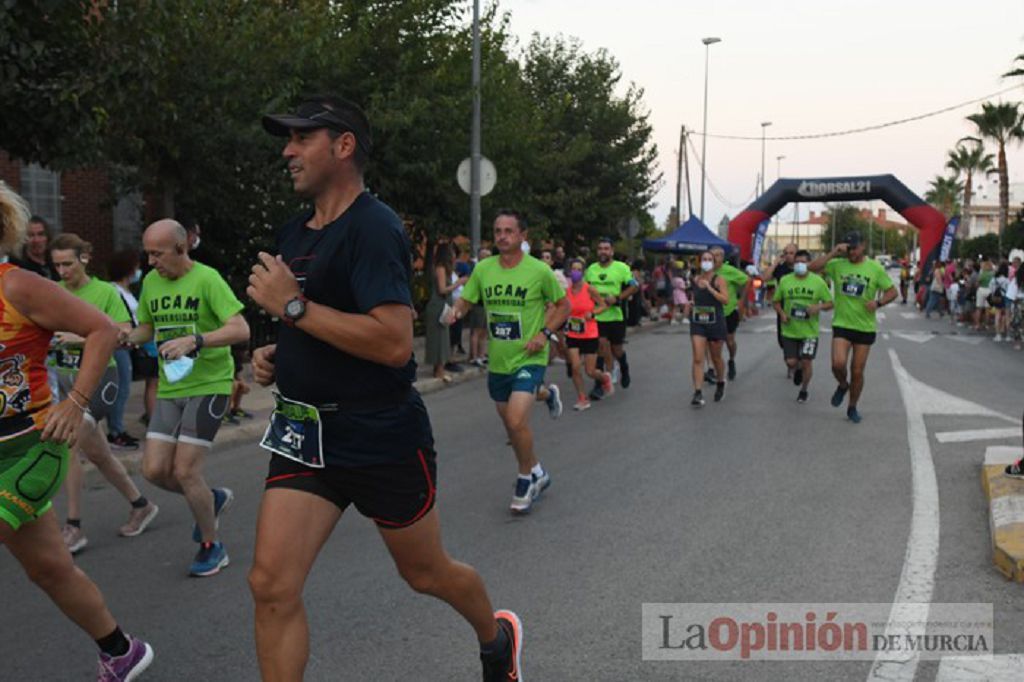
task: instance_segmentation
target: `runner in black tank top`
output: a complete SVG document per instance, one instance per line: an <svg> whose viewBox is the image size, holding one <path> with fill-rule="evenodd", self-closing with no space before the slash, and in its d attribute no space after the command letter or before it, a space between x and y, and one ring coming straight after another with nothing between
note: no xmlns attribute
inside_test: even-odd
<svg viewBox="0 0 1024 682"><path fill-rule="evenodd" d="M705 402L701 389L703 382L703 363L706 352L709 351L718 379L714 399L717 403L724 395L725 382L720 379L724 376L722 354L722 345L727 335L726 321L723 312L723 306L728 300L728 292L726 282L713 272L714 258L710 252L704 252L701 256L701 273L694 280L694 297L690 315L691 327L691 342L693 354L692 372L695 392L690 404L696 407L704 406Z"/></svg>

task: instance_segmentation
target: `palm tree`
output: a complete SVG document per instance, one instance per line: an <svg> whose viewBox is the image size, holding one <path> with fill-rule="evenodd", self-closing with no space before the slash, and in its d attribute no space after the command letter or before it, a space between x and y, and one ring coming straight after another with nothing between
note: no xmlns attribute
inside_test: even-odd
<svg viewBox="0 0 1024 682"><path fill-rule="evenodd" d="M969 234L970 224L970 210L973 193L973 178L975 173L988 173L993 170L993 155L985 152L980 139L968 137L960 140L955 149L949 151L946 167L953 171L957 179L964 174L963 195L963 219L962 224L965 234ZM969 147L964 145L965 140L976 143Z"/></svg>
<svg viewBox="0 0 1024 682"><path fill-rule="evenodd" d="M980 136L995 141L998 146L998 165L1000 209L998 231L998 245L1000 256L1003 251L1003 234L1008 223L1009 203L1009 185L1006 158L1006 144L1012 142L1019 144L1024 141L1024 116L1021 112L1019 103L1004 103L996 104L985 102L982 106L982 112L967 117L977 128Z"/></svg>
<svg viewBox="0 0 1024 682"><path fill-rule="evenodd" d="M1024 76L1024 54L1021 54L1016 57L1014 61L1020 63L1020 66L1010 71L1003 75L1004 78L1009 77L1020 76Z"/></svg>
<svg viewBox="0 0 1024 682"><path fill-rule="evenodd" d="M959 197L962 187L956 177L948 177L936 176L929 182L930 188L925 194L925 199L933 206L947 216L951 216L959 212Z"/></svg>

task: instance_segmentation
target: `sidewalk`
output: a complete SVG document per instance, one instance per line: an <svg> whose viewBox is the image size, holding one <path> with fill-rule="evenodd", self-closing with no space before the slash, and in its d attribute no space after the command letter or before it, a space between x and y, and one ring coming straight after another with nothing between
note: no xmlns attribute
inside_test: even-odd
<svg viewBox="0 0 1024 682"><path fill-rule="evenodd" d="M242 400L242 408L254 416L250 419L241 419L239 425L223 423L211 449L212 453L233 447L243 442L254 442L264 434L274 402L271 389L257 385L252 379L251 367L247 366L242 373L251 390ZM421 394L428 394L469 381L485 375L486 370L462 363L463 372L451 372L452 382L447 384L431 375L433 370L421 362L425 351L425 337L415 337L413 347L418 366L415 387ZM144 414L143 393L143 381L133 382L130 396L125 409L124 420L126 431L143 441L146 428L139 419ZM114 450L115 456L122 461L130 474L135 474L140 472L143 449L141 443L138 450ZM85 486L91 488L106 485L106 481L90 462L84 460ZM641 334L668 323L663 321L653 322L645 319L643 326L630 328L629 335ZM465 361L465 357L454 357L456 361ZM106 422L100 425L105 432Z"/></svg>

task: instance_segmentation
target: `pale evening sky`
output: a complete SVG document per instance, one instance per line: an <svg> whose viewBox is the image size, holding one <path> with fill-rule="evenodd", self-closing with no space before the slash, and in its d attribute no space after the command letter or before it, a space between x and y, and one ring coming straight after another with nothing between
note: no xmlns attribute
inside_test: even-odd
<svg viewBox="0 0 1024 682"><path fill-rule="evenodd" d="M999 76L1011 68L1014 56L1024 53L1024 1L992 0L970 3L941 0L857 0L788 0L784 2L733 0L682 3L659 0L500 0L500 9L511 13L513 32L524 47L534 31L578 37L587 51L606 48L619 60L624 78L644 87L665 182L652 213L661 225L675 197L675 155L681 123L700 131L703 118L704 36L720 37L723 42L710 46L709 133L761 136L761 121L772 121L768 136L829 132L918 115L1001 90L1015 84ZM892 173L922 196L934 174L944 173L945 153L974 127L963 119L981 108L980 104L884 130L824 140L767 142L767 184L776 180L777 155L782 155L782 177L810 177ZM707 188L705 222L713 228L725 213L734 217L752 198L761 162L761 143L708 139L707 174L731 205L724 204ZM1024 151L1019 146L1007 152L1011 183L1024 181ZM690 156L695 213L699 213L699 168ZM1024 86L1002 96L1004 101L1024 101ZM699 152L700 137L693 140Z"/></svg>

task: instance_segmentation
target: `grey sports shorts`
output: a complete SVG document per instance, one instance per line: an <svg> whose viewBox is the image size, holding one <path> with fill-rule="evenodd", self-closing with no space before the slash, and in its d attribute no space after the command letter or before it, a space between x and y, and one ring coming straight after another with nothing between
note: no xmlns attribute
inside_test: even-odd
<svg viewBox="0 0 1024 682"><path fill-rule="evenodd" d="M95 424L108 416L118 396L118 379L116 367L108 367L102 376L97 389L91 397L84 415L85 419ZM76 377L76 373L57 372L57 380L59 395L65 399L69 396ZM77 397L73 399L80 402L81 398Z"/></svg>
<svg viewBox="0 0 1024 682"><path fill-rule="evenodd" d="M179 442L206 447L211 446L228 407L230 395L208 395L183 398L158 399L145 438L175 443Z"/></svg>

